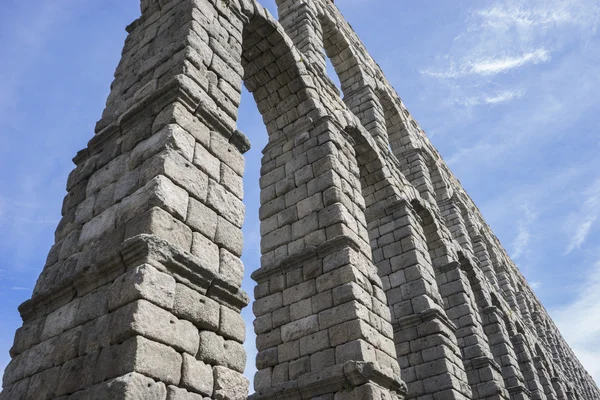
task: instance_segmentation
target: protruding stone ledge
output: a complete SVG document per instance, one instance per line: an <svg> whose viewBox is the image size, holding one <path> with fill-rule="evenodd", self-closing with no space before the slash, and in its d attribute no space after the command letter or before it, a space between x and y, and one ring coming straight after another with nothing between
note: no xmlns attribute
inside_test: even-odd
<svg viewBox="0 0 600 400"><path fill-rule="evenodd" d="M360 251L360 246L354 239L348 236L340 236L325 242L318 246L312 246L308 247L303 250L285 258L278 263L271 266L264 266L253 272L251 278L258 283L266 281L275 275L281 275L301 266L306 263L327 256L327 255L344 248L349 247L356 251Z"/></svg>
<svg viewBox="0 0 600 400"><path fill-rule="evenodd" d="M457 329L456 325L439 309L433 308L422 312L418 314L412 315L407 316L394 321L393 325L394 331L397 331L415 327L423 323L435 320L439 320L453 332L455 332Z"/></svg>
<svg viewBox="0 0 600 400"><path fill-rule="evenodd" d="M173 275L177 281L188 285L201 292L215 295L210 297L222 304L234 307L239 311L250 303L248 295L235 284L224 277L218 276L215 272L202 267L202 263L199 258L153 235L140 235L125 241L121 253L128 268L147 263L154 266L158 269Z"/></svg>
<svg viewBox="0 0 600 400"><path fill-rule="evenodd" d="M407 391L405 383L393 374L392 370L384 367L377 363L356 361L348 361L341 365L336 365L317 372L308 373L295 380L278 385L272 388L258 391L249 397L250 400L307 399L341 391L350 391L354 388L369 383L378 385L401 396L405 396Z"/></svg>
<svg viewBox="0 0 600 400"><path fill-rule="evenodd" d="M142 234L126 240L121 247L95 264L77 271L74 275L55 284L23 303L19 308L23 320L30 320L49 313L72 300L84 288L90 286L100 286L97 281L108 283L126 271L147 263L162 271L170 274L178 281L208 296L219 303L235 308L239 311L250 303L248 295L235 284L224 277L218 276L217 272L205 268L197 257L153 235Z"/></svg>
<svg viewBox="0 0 600 400"><path fill-rule="evenodd" d="M205 107L202 102L202 96L198 91L197 84L185 75L177 75L162 86L153 91L118 116L106 117L98 122L96 128L96 135L88 142L88 149L90 156L101 151L103 144L115 136L121 134L121 127L125 124L135 124L137 116L151 109L157 115L166 105L179 101L193 114L212 129L224 137L243 154L250 149L250 141L242 132L222 122L221 116L213 112L210 107Z"/></svg>
<svg viewBox="0 0 600 400"><path fill-rule="evenodd" d="M507 388L507 390L511 396L511 398L514 396L522 395L526 398L531 398L531 391L524 386L515 386Z"/></svg>
<svg viewBox="0 0 600 400"><path fill-rule="evenodd" d="M474 369L478 369L489 366L490 367L500 373L501 375L502 369L498 363L494 360L490 358L481 356L483 357L479 357L468 360L468 361Z"/></svg>

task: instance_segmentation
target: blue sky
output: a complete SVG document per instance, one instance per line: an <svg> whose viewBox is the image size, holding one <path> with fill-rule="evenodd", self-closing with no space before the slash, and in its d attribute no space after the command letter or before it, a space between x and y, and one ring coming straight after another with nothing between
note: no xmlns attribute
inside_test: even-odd
<svg viewBox="0 0 600 400"><path fill-rule="evenodd" d="M600 179L600 63L600 3L596 0L476 0L415 2L408 0L337 0L338 4L386 75L462 183L563 332L580 359L596 379L600 380ZM16 307L29 297L53 240L53 233L58 222L67 176L73 166L70 160L92 138L94 125L100 117L125 36L124 27L139 15L139 0L3 0L0 4L0 126L0 319L0 373L8 362L14 331L22 324ZM244 94L238 127L250 137L254 148L247 154L245 248L246 279L243 287L252 295L253 284L248 275L259 266L258 189L260 153L268 138L251 96ZM248 322L249 377L253 375L254 341L250 306L243 312ZM274 0L260 1L275 14Z"/></svg>

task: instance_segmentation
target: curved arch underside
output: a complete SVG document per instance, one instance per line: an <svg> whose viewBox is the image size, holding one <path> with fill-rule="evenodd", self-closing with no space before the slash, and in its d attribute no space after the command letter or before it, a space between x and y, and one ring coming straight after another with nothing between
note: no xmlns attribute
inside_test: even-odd
<svg viewBox="0 0 600 400"><path fill-rule="evenodd" d="M104 113L87 148L76 155L54 244L30 300L20 306L24 326L17 331L0 399L247 399L249 383L245 377L244 322L239 313L250 301L241 288L244 155L251 143L236 127L242 84L253 94L269 135L261 167L261 267L251 275L256 282L254 307L257 356L253 399L357 400L362 399L599 399L600 391L561 336L553 322L470 199L331 0L278 0L279 22L255 0L141 0L142 16L131 24ZM325 74L325 56L329 57L341 81L343 100Z"/></svg>

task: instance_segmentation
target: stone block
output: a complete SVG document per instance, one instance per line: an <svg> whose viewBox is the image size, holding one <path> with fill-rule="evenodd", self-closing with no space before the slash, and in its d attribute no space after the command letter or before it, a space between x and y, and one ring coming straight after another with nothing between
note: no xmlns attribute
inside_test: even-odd
<svg viewBox="0 0 600 400"><path fill-rule="evenodd" d="M174 305L172 312L178 317L190 321L200 329L205 330L217 331L219 329L220 313L220 305L213 300L182 284L177 283Z"/></svg>
<svg viewBox="0 0 600 400"><path fill-rule="evenodd" d="M82 334L82 326L77 327L65 332L55 338L52 343L52 352L49 359L56 365L60 365L68 361L77 357ZM34 362L38 360L30 359L30 362Z"/></svg>
<svg viewBox="0 0 600 400"><path fill-rule="evenodd" d="M75 319L75 325L81 325L87 322L100 317L101 316L108 313L109 309L108 304L109 286L106 285L84 296L80 300Z"/></svg>
<svg viewBox="0 0 600 400"><path fill-rule="evenodd" d="M180 351L195 355L198 349L198 342L199 338L197 329L190 321L180 320L169 312L145 300L138 300L113 312L111 320L111 343L120 343L129 338L136 335L140 335L144 337L170 346Z"/></svg>
<svg viewBox="0 0 600 400"><path fill-rule="evenodd" d="M201 261L200 267L210 271L218 272L220 263L219 249L217 245L211 240L199 233L194 232L191 252Z"/></svg>
<svg viewBox="0 0 600 400"><path fill-rule="evenodd" d="M89 322L82 326L81 337L79 343L78 355L82 356L99 351L110 346L111 316L112 315L108 314Z"/></svg>
<svg viewBox="0 0 600 400"><path fill-rule="evenodd" d="M195 199L191 198L189 201L189 206L186 223L195 231L198 231L208 238L214 241L217 229L217 213L213 210L202 203Z"/></svg>
<svg viewBox="0 0 600 400"><path fill-rule="evenodd" d="M330 347L330 342L328 332L329 331L323 330L307 336L302 337L299 341L300 348L299 348L301 356L313 354L322 350L326 349Z"/></svg>
<svg viewBox="0 0 600 400"><path fill-rule="evenodd" d="M27 398L39 400L54 399L57 395L57 389L59 382L61 367L59 366L44 371L31 377L27 394Z"/></svg>
<svg viewBox="0 0 600 400"><path fill-rule="evenodd" d="M181 222L172 217L170 214L158 207L154 207L139 217L130 221L127 225L125 235L127 239L142 234L151 234L165 240L174 245L179 247L184 250L190 252L192 243L192 233L191 229Z"/></svg>
<svg viewBox="0 0 600 400"><path fill-rule="evenodd" d="M136 300L144 299L162 308L169 310L173 308L175 296L176 283L173 277L158 270L149 264L145 264L130 271L115 280L110 289L110 295L108 299L108 307L112 311Z"/></svg>
<svg viewBox="0 0 600 400"><path fill-rule="evenodd" d="M163 175L167 177L177 185L189 192L191 196L203 202L206 201L208 193L208 176L177 152L170 150L166 150L148 159L140 168L140 182L147 182L159 175Z"/></svg>
<svg viewBox="0 0 600 400"><path fill-rule="evenodd" d="M41 336L45 321L45 317L41 317L34 320L25 322L22 327L18 328L15 334L14 343L10 351L10 354L13 358L22 353L41 341Z"/></svg>
<svg viewBox="0 0 600 400"><path fill-rule="evenodd" d="M212 365L222 365L239 372L243 372L246 365L246 354L242 344L231 340L226 340L213 332L205 331L200 333L200 338L199 349L196 358L199 360Z"/></svg>
<svg viewBox="0 0 600 400"><path fill-rule="evenodd" d="M297 302L290 305L290 320L294 321L308 316L313 314L312 309L312 302L311 297Z"/></svg>
<svg viewBox="0 0 600 400"><path fill-rule="evenodd" d="M271 312L275 311L283 306L283 296L281 292L279 292L257 300L253 304L253 309L254 315L258 317Z"/></svg>
<svg viewBox="0 0 600 400"><path fill-rule="evenodd" d="M187 215L189 195L186 190L176 185L168 178L162 175L158 175L151 180L144 186L129 196L123 199L119 207L116 219L117 226L121 226L145 211L153 207L159 207L167 212L179 220L185 221Z"/></svg>
<svg viewBox="0 0 600 400"><path fill-rule="evenodd" d="M300 350L299 341L292 341L294 342L289 342L278 345L278 362L283 363L289 361L294 360L300 357Z"/></svg>
<svg viewBox="0 0 600 400"><path fill-rule="evenodd" d="M175 386L169 386L167 389L167 395L166 400L201 400L206 399L201 395L196 393L190 392L184 389L179 388Z"/></svg>
<svg viewBox="0 0 600 400"><path fill-rule="evenodd" d="M220 181L221 171L221 163L219 159L213 155L201 144L197 143L196 146L194 156L194 164L201 170L206 173L209 177L218 182Z"/></svg>
<svg viewBox="0 0 600 400"><path fill-rule="evenodd" d="M28 378L20 381L12 385L3 385L3 389L0 393L0 400L29 400L28 393L30 379Z"/></svg>
<svg viewBox="0 0 600 400"><path fill-rule="evenodd" d="M190 391L198 393L208 397L212 396L214 383L212 367L209 365L197 360L193 357L187 354L183 354L183 360L181 385Z"/></svg>
<svg viewBox="0 0 600 400"><path fill-rule="evenodd" d="M240 176L244 175L245 160L242 154L235 147L230 144L217 132L211 132L211 136L210 149L212 153L216 155L219 159L233 170Z"/></svg>
<svg viewBox="0 0 600 400"><path fill-rule="evenodd" d="M282 343L281 339L281 335L280 328L277 328L262 334L258 334L256 338L256 346L258 351L261 351L271 347L276 346Z"/></svg>
<svg viewBox="0 0 600 400"><path fill-rule="evenodd" d="M293 380L297 380L301 376L307 373L311 372L310 357L306 356L294 361L289 362L289 379Z"/></svg>
<svg viewBox="0 0 600 400"><path fill-rule="evenodd" d="M281 329L281 334L283 342L289 342L314 333L319 330L319 320L317 315L311 315L309 316L292 322L282 326Z"/></svg>
<svg viewBox="0 0 600 400"><path fill-rule="evenodd" d="M255 391L259 391L271 388L273 386L272 379L272 373L273 368L264 368L256 372L254 378L253 382Z"/></svg>
<svg viewBox="0 0 600 400"><path fill-rule="evenodd" d="M249 381L242 374L221 366L216 366L214 369L214 380L215 384L214 389L214 400L246 400L248 395Z"/></svg>
<svg viewBox="0 0 600 400"><path fill-rule="evenodd" d="M321 329L324 329L350 320L359 319L366 321L370 320L369 312L366 307L356 301L352 301L326 310L319 313L319 325Z"/></svg>
<svg viewBox="0 0 600 400"><path fill-rule="evenodd" d="M222 278L227 281L239 287L242 283L244 272L244 266L240 258L237 257L225 249L221 248L220 251L220 264L219 273Z"/></svg>
<svg viewBox="0 0 600 400"><path fill-rule="evenodd" d="M44 340L54 337L75 326L76 319L79 306L79 299L76 299L61 307L47 316L42 333L41 339Z"/></svg>
<svg viewBox="0 0 600 400"><path fill-rule="evenodd" d="M58 379L58 386L56 389L55 395L59 396L73 393L91 386L95 383L96 363L98 359L98 353L93 353L71 360L64 364L61 368L60 375Z"/></svg>
<svg viewBox="0 0 600 400"><path fill-rule="evenodd" d="M245 207L241 200L229 191L223 186L213 180L210 179L208 193L208 204L216 210L218 214L230 222L238 228L242 227L244 219Z"/></svg>
<svg viewBox="0 0 600 400"><path fill-rule="evenodd" d="M327 349L319 352L314 353L310 356L311 370L314 371L322 370L329 367L334 366L336 361L335 358L335 349Z"/></svg>
<svg viewBox="0 0 600 400"><path fill-rule="evenodd" d="M317 291L316 287L315 280L310 280L293 286L288 288L283 291L283 305L289 305L316 295Z"/></svg>
<svg viewBox="0 0 600 400"><path fill-rule="evenodd" d="M91 395L90 400L112 399L135 400L165 400L167 397L167 390L164 383L158 382L139 373L130 373L123 376L116 378L93 387L88 391Z"/></svg>
<svg viewBox="0 0 600 400"><path fill-rule="evenodd" d="M219 328L217 333L227 339L231 339L243 344L246 336L246 329L244 320L240 313L225 306L220 306L220 317Z"/></svg>
<svg viewBox="0 0 600 400"><path fill-rule="evenodd" d="M235 195L238 199L242 200L244 196L244 187L242 177L235 172L235 171L225 164L222 164L221 171L220 183L229 191Z"/></svg>
<svg viewBox="0 0 600 400"><path fill-rule="evenodd" d="M79 239L79 246L82 246L98 238L107 233L116 229L116 219L120 205L114 205L84 224Z"/></svg>
<svg viewBox="0 0 600 400"><path fill-rule="evenodd" d="M226 249L236 256L241 257L244 242L241 229L240 229L222 217L218 217L217 228L215 239L215 243L221 247Z"/></svg>
<svg viewBox="0 0 600 400"><path fill-rule="evenodd" d="M342 364L347 361L356 361L377 362L376 352L374 347L370 344L362 340L356 340L336 347L336 364Z"/></svg>
<svg viewBox="0 0 600 400"><path fill-rule="evenodd" d="M182 357L177 351L170 347L147 339L141 336L135 336L118 345L103 349L96 361L87 362L92 365L96 365L95 381L99 382L133 372L137 372L168 384L179 384L181 376Z"/></svg>

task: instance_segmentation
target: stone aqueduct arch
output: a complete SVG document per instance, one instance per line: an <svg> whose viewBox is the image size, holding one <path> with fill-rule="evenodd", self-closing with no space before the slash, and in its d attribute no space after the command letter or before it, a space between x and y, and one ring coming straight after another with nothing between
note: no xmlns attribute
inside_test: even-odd
<svg viewBox="0 0 600 400"><path fill-rule="evenodd" d="M252 274L256 283L254 308L258 355L253 399L357 400L362 399L600 399L600 393L473 204L331 0L277 0L281 24L254 0L141 0L142 16L127 28L129 33L103 115L88 146L75 157L55 241L31 299L19 307L24 324L16 333L0 399L131 399L174 400L197 399L240 400L248 397L248 382L242 374L245 366L244 323L239 313L250 299L241 289L244 155L250 141L235 128L242 82L254 97L269 132L261 169L261 267ZM325 49L341 81L344 101L325 74Z"/></svg>

